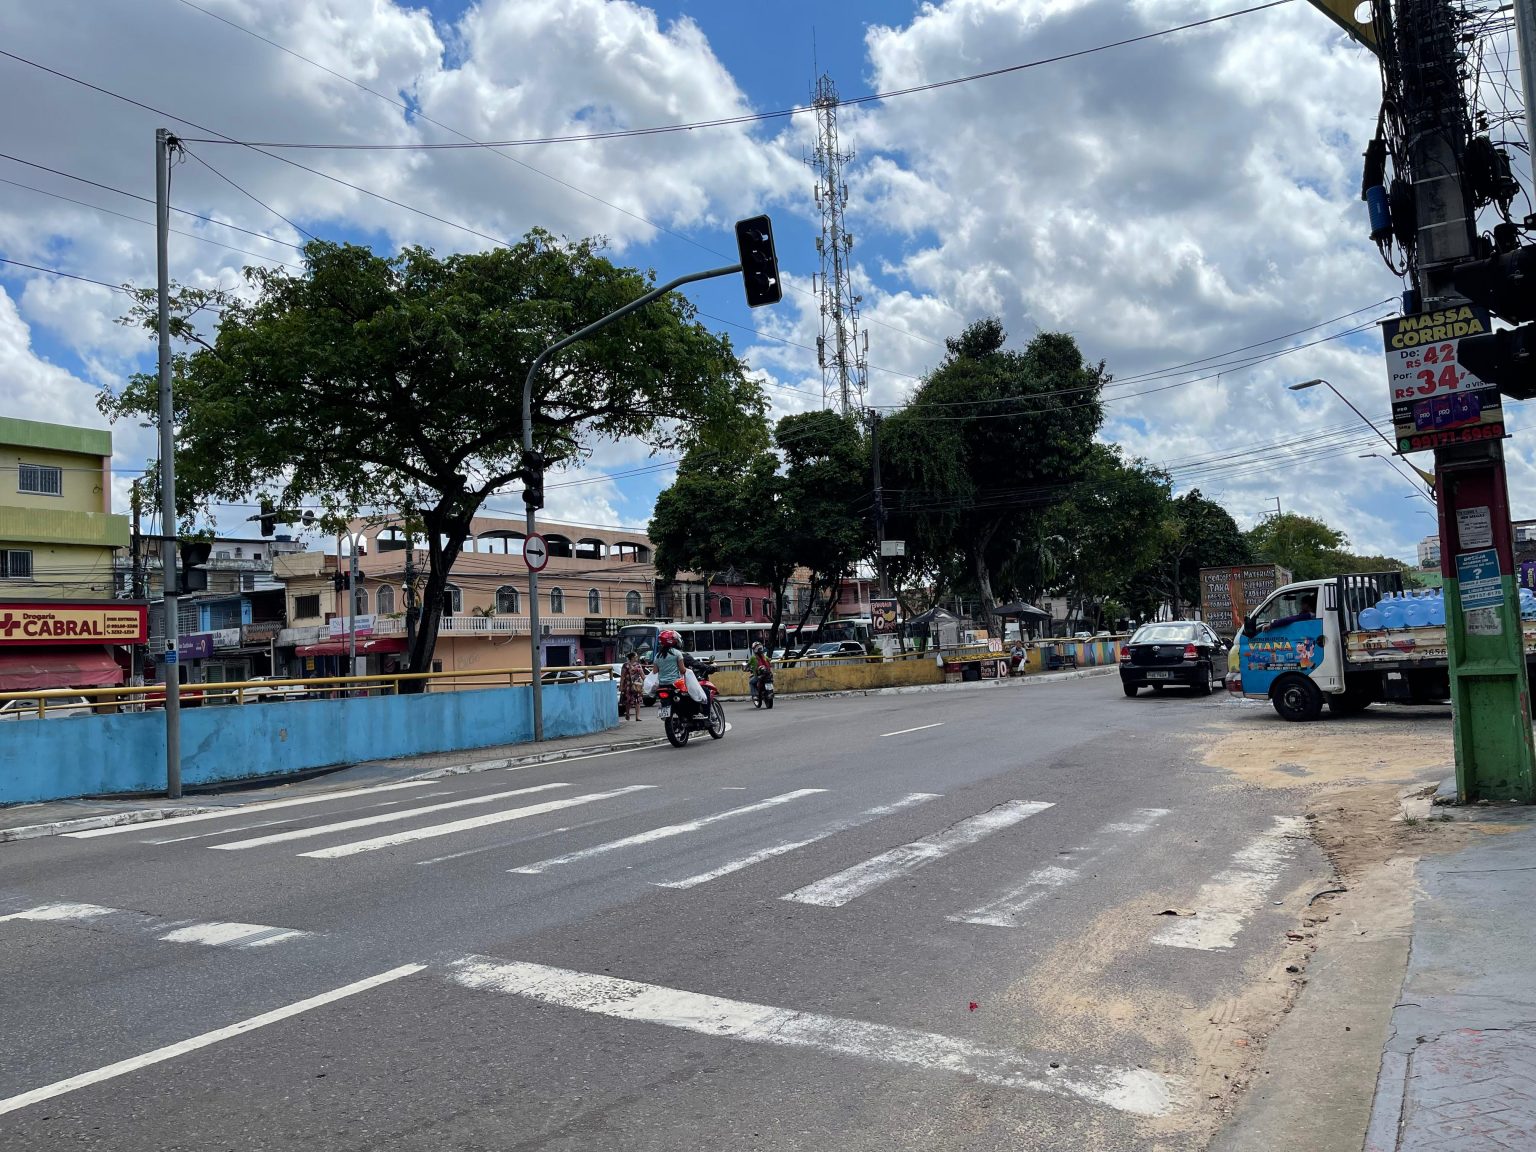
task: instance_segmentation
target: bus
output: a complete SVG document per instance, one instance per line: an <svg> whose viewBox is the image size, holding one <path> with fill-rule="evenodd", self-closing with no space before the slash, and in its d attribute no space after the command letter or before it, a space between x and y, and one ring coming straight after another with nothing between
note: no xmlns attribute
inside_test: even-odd
<svg viewBox="0 0 1536 1152"><path fill-rule="evenodd" d="M762 624L732 623L680 623L658 622L626 625L618 630L617 657L620 662L625 661L631 651L638 652L643 663L654 663L659 632L668 628L678 633L684 649L694 655L718 662L746 661L753 642L766 642L769 629Z"/></svg>
<svg viewBox="0 0 1536 1152"><path fill-rule="evenodd" d="M809 623L803 629L796 625L788 625L784 627L787 648L797 650L819 643L847 641L854 641L868 646L873 634L871 617L844 617L829 620L820 629Z"/></svg>

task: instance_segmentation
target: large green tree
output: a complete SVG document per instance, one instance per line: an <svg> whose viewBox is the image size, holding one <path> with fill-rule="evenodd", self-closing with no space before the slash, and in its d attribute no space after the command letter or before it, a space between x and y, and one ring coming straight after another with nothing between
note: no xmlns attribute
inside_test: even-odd
<svg viewBox="0 0 1536 1152"><path fill-rule="evenodd" d="M923 382L906 406L884 422L882 461L889 501L904 528L943 569L945 557L963 558L966 581L979 595L985 626L990 630L1000 574L1016 559L1021 548L1040 546L1039 523L1028 515L1064 500L1090 464L1092 439L1102 420L1100 389L1107 378L1101 365L1088 365L1072 337L1058 332L1037 334L1022 352L1005 349L1006 333L997 318L976 321L946 343L946 358Z"/></svg>
<svg viewBox="0 0 1536 1152"><path fill-rule="evenodd" d="M1277 564L1289 570L1295 580L1307 580L1336 574L1338 557L1348 543L1345 534L1314 518L1294 513L1285 513L1265 518L1245 535L1256 560Z"/></svg>
<svg viewBox="0 0 1536 1152"><path fill-rule="evenodd" d="M1153 611L1163 603L1168 604L1175 618L1179 618L1200 601L1199 572L1201 568L1245 564L1254 560L1250 542L1227 511L1195 489L1171 501L1164 529L1162 545L1154 563L1136 578L1135 584L1151 593ZM1151 615L1139 604L1134 607L1143 615Z"/></svg>
<svg viewBox="0 0 1536 1152"><path fill-rule="evenodd" d="M391 258L358 246L313 241L305 247L303 271L248 268L249 296L227 297L211 337L198 330L196 317L179 314L177 333L189 343L175 361L178 491L188 512L207 514L218 503L240 503L259 493L284 508L320 501L335 518L377 508L404 509L425 535L429 557L422 616L410 657L410 670L430 668L448 574L485 499L520 477L521 392L529 364L547 345L649 291L653 278L607 260L595 240L565 243L537 230L507 249L442 257L414 246ZM691 304L672 294L548 361L534 386L533 439L552 466L579 463L599 439L628 439L671 452L705 442L727 451L760 435L765 402L726 340L694 321ZM145 373L99 404L112 417L146 417L156 412L156 379ZM207 305L194 294L182 295L186 313Z"/></svg>

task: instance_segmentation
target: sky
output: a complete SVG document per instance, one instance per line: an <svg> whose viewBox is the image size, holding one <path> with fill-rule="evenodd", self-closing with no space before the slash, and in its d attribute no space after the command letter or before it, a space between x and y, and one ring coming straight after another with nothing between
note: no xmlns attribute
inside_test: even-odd
<svg viewBox="0 0 1536 1152"><path fill-rule="evenodd" d="M855 289L863 298L871 405L900 405L967 322L996 314L1019 348L1038 330L1066 331L1113 375L1102 436L1224 505L1245 528L1279 507L1325 519L1361 551L1413 558L1415 541L1434 530L1431 504L1381 457L1388 449L1329 389L1286 386L1321 376L1385 429L1387 380L1376 321L1396 312L1402 285L1369 242L1359 165L1381 98L1376 61L1307 3L1292 3L996 77L840 108ZM693 0L437 0L419 7L380 0L0 0L0 50L0 72L0 258L83 277L83 281L0 263L0 413L102 427L94 399L152 365L153 341L119 322L127 297L103 284L154 284L153 181L153 130L254 141L369 144L521 139L688 122L806 107L819 69L846 99L1043 60L1237 11L1246 0L861 0L756 4ZM567 237L606 236L612 258L669 277L734 261L733 220L770 213L787 292L780 306L748 311L736 277L688 287L703 322L729 335L781 414L821 406L812 170L815 118L803 114L678 133L498 149L257 151L225 143L194 143L173 176L173 205L220 223L178 214L169 250L175 281L237 288L244 264L294 262L305 233L392 250L418 243L442 252L480 250L538 226ZM633 444L607 443L576 471L548 477L548 519L643 527L671 465ZM1536 517L1536 446L1523 405L1508 404L1510 488L1515 515ZM114 427L117 506L155 448L153 430L126 423ZM511 492L491 499L487 510L522 514Z"/></svg>

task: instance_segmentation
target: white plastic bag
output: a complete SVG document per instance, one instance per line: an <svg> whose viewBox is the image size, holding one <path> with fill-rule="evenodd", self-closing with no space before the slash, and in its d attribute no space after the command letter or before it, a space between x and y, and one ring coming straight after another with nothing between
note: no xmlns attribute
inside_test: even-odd
<svg viewBox="0 0 1536 1152"><path fill-rule="evenodd" d="M659 679L656 671L651 671L645 677L643 682L642 691L643 695L647 697L655 697L659 686Z"/></svg>
<svg viewBox="0 0 1536 1152"><path fill-rule="evenodd" d="M702 687L692 669L686 669L684 675L685 685L689 696L697 703L705 703L708 699L707 693Z"/></svg>

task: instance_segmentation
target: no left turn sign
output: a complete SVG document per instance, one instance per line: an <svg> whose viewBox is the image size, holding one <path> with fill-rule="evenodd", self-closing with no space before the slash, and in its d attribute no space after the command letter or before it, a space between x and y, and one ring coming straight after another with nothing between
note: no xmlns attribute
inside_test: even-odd
<svg viewBox="0 0 1536 1152"><path fill-rule="evenodd" d="M535 533L527 537L523 552L523 557L528 570L535 572L540 572L546 567L549 556L548 543L542 535Z"/></svg>

